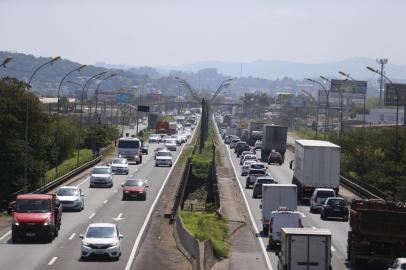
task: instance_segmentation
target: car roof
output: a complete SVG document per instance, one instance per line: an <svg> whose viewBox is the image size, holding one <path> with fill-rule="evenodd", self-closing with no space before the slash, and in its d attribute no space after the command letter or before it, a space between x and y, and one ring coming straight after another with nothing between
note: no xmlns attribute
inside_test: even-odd
<svg viewBox="0 0 406 270"><path fill-rule="evenodd" d="M17 199L48 199L52 198L52 195L48 194L22 194L17 196Z"/></svg>
<svg viewBox="0 0 406 270"><path fill-rule="evenodd" d="M145 179L137 178L129 178L125 180L128 181L129 180L133 181L146 182L146 180Z"/></svg>
<svg viewBox="0 0 406 270"><path fill-rule="evenodd" d="M162 152L167 152L171 153L172 152L166 149L161 149L163 150L158 150L157 153Z"/></svg>
<svg viewBox="0 0 406 270"><path fill-rule="evenodd" d="M340 200L345 201L344 198L338 197L328 197L327 200Z"/></svg>
<svg viewBox="0 0 406 270"><path fill-rule="evenodd" d="M88 225L88 229L90 227L113 227L117 226L113 223L92 223Z"/></svg>
<svg viewBox="0 0 406 270"><path fill-rule="evenodd" d="M59 189L79 189L79 187L77 186L63 186L59 187Z"/></svg>
<svg viewBox="0 0 406 270"><path fill-rule="evenodd" d="M99 168L100 168L107 169L105 168L109 169L111 167L107 166L95 166L94 169Z"/></svg>
<svg viewBox="0 0 406 270"><path fill-rule="evenodd" d="M334 190L330 188L317 188L316 187L315 192L318 191L333 191L334 193Z"/></svg>

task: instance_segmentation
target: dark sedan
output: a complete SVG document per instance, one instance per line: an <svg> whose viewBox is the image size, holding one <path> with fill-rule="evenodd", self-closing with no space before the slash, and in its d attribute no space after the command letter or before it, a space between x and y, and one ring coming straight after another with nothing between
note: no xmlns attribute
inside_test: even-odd
<svg viewBox="0 0 406 270"><path fill-rule="evenodd" d="M343 198L339 197L329 197L322 206L320 214L321 219L325 220L329 218L340 218L344 220L342 221L348 221L349 213L349 212L346 201Z"/></svg>

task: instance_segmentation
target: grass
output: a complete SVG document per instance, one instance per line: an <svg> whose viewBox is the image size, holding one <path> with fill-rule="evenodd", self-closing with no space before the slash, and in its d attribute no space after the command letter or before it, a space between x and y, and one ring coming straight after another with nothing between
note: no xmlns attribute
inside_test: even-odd
<svg viewBox="0 0 406 270"><path fill-rule="evenodd" d="M77 153L75 150L74 156L62 162L58 167L58 175L62 175L76 168L77 158ZM80 149L79 160L79 165L81 165L85 163L91 159L93 155L92 150L90 149L82 149L81 151ZM55 179L56 177L55 172L55 168L52 168L46 172L45 177L48 179Z"/></svg>
<svg viewBox="0 0 406 270"><path fill-rule="evenodd" d="M181 217L186 228L191 233L193 237L201 241L208 239L211 243L213 247L215 254L219 257L225 258L229 256L230 247L229 246L228 241L230 237L227 221L220 219L218 219L215 212L193 212L181 211Z"/></svg>

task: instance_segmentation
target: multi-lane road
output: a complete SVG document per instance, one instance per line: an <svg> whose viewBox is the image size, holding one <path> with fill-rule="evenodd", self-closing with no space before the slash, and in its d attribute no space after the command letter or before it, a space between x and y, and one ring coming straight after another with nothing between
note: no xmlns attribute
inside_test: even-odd
<svg viewBox="0 0 406 270"><path fill-rule="evenodd" d="M149 154L145 156L141 165L130 165L129 175L113 175L114 188L89 188L89 175L71 184L80 186L85 195L85 209L81 212L63 212L62 226L58 237L50 244L28 242L13 244L11 240L10 227L0 231L0 269L22 269L26 270L33 269L84 269L88 270L95 269L130 269L144 229L151 213L153 206L172 168L166 167L156 168L153 156L153 150L159 145L151 144L149 150ZM81 240L79 235L84 233L87 225L95 222L112 222L118 225L120 233L124 235L122 242L122 255L119 261L79 261ZM143 178L148 180L149 187L147 191L147 201L122 201L122 190L120 184L129 177ZM183 148L178 146L177 151L173 153L174 162Z"/></svg>
<svg viewBox="0 0 406 270"><path fill-rule="evenodd" d="M341 270L342 269L351 269L346 263L347 234L349 230L349 223L335 220L324 221L320 219L320 215L310 213L308 205L299 205L297 210L306 216L302 219L304 227L322 228L326 228L331 231L333 240L332 245L332 263L333 269ZM234 149L230 149L227 145L229 157L231 159L233 168L236 174L248 208L254 223L254 229L260 242L259 243L267 257L268 268L276 270L277 268L277 258L274 253L264 249L268 243L268 238L260 234L262 227L261 218L262 216L260 207L261 199L254 199L252 196L252 189L245 189L245 183L246 177L241 175L241 167L239 164L239 160L234 153ZM293 172L289 167L289 161L295 158L292 152L287 151L285 158L285 162L282 166L274 165L268 165L268 171L280 184L291 184Z"/></svg>

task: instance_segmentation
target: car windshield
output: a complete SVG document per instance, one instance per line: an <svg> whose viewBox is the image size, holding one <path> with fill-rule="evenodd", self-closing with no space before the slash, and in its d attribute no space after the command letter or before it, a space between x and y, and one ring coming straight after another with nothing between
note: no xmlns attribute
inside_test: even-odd
<svg viewBox="0 0 406 270"><path fill-rule="evenodd" d="M128 180L125 182L125 186L144 186L144 182L143 181L135 180Z"/></svg>
<svg viewBox="0 0 406 270"><path fill-rule="evenodd" d="M112 238L116 236L115 230L114 227L90 227L87 232L86 235L87 238Z"/></svg>
<svg viewBox="0 0 406 270"><path fill-rule="evenodd" d="M335 197L335 195L333 191L318 191L317 194L317 198L322 198Z"/></svg>
<svg viewBox="0 0 406 270"><path fill-rule="evenodd" d="M72 188L62 188L58 190L56 194L59 196L78 196L79 194L79 193L78 189Z"/></svg>
<svg viewBox="0 0 406 270"><path fill-rule="evenodd" d="M50 212L51 205L50 204L50 200L44 199L18 199L16 202L15 211L19 213L46 213Z"/></svg>
<svg viewBox="0 0 406 270"><path fill-rule="evenodd" d="M171 153L167 152L159 152L158 151L157 156L171 156Z"/></svg>
<svg viewBox="0 0 406 270"><path fill-rule="evenodd" d="M169 144L173 144L176 142L173 140L166 140L166 143Z"/></svg>
<svg viewBox="0 0 406 270"><path fill-rule="evenodd" d="M266 174L264 170L251 170L250 169L249 174L264 175Z"/></svg>
<svg viewBox="0 0 406 270"><path fill-rule="evenodd" d="M269 178L258 178L257 181L258 184L270 184L274 183L273 179Z"/></svg>
<svg viewBox="0 0 406 270"><path fill-rule="evenodd" d="M251 164L251 168L254 169L261 169L265 168L265 165L263 164Z"/></svg>
<svg viewBox="0 0 406 270"><path fill-rule="evenodd" d="M140 144L138 140L119 140L118 144L118 148L139 148L140 146Z"/></svg>
<svg viewBox="0 0 406 270"><path fill-rule="evenodd" d="M95 168L92 173L95 174L110 174L110 169L108 168Z"/></svg>
<svg viewBox="0 0 406 270"><path fill-rule="evenodd" d="M338 199L331 199L328 201L328 205L333 206L337 206L344 207L346 206L346 202L344 200Z"/></svg>
<svg viewBox="0 0 406 270"><path fill-rule="evenodd" d="M256 159L256 156L250 155L246 155L245 158L245 160L252 160Z"/></svg>
<svg viewBox="0 0 406 270"><path fill-rule="evenodd" d="M125 159L115 159L111 162L114 164L127 164L127 160Z"/></svg>

